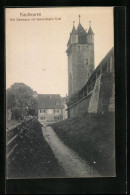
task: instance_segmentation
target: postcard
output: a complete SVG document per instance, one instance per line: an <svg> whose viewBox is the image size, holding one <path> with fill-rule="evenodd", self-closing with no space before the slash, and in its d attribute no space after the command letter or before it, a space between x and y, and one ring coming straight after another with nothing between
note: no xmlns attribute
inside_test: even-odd
<svg viewBox="0 0 130 195"><path fill-rule="evenodd" d="M115 80L114 57L114 36L113 7L42 7L40 8L6 8L5 13L6 75L6 179L55 178L84 178L107 177L116 177L115 154Z"/></svg>

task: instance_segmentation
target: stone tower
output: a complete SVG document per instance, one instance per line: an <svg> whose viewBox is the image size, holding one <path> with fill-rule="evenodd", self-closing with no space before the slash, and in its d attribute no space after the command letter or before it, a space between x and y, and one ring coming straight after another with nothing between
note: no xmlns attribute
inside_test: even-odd
<svg viewBox="0 0 130 195"><path fill-rule="evenodd" d="M79 23L77 29L75 27L73 21L73 26L71 34L70 32L70 36L69 40L67 44L67 48L66 52L68 57L68 95L70 96L75 93L83 87L86 83L88 79L92 73L94 69L94 34L91 27L91 21L89 24L89 28L88 32L84 29L80 22L80 15L79 18Z"/></svg>

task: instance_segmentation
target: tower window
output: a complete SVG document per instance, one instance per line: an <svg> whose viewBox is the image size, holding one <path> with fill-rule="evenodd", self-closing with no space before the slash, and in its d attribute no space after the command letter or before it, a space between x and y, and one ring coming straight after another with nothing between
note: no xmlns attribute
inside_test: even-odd
<svg viewBox="0 0 130 195"><path fill-rule="evenodd" d="M88 64L88 59L85 60L86 64Z"/></svg>
<svg viewBox="0 0 130 195"><path fill-rule="evenodd" d="M59 102L56 102L56 105L59 105Z"/></svg>
<svg viewBox="0 0 130 195"><path fill-rule="evenodd" d="M77 46L77 50L80 51L81 49L81 47L79 46Z"/></svg>

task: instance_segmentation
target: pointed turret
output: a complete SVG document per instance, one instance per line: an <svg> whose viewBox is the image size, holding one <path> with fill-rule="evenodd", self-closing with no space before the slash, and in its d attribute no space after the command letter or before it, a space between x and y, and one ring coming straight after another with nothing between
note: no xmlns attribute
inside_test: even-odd
<svg viewBox="0 0 130 195"><path fill-rule="evenodd" d="M94 34L92 29L91 26L91 21L89 21L89 27L88 34Z"/></svg>
<svg viewBox="0 0 130 195"><path fill-rule="evenodd" d="M77 33L77 31L74 25L75 21L73 21L73 26L72 33Z"/></svg>
<svg viewBox="0 0 130 195"><path fill-rule="evenodd" d="M88 32L87 41L88 43L93 44L94 42L94 35L93 31L91 27L91 21L89 21L89 28Z"/></svg>
<svg viewBox="0 0 130 195"><path fill-rule="evenodd" d="M74 25L75 21L73 21L73 28L70 36L71 38L71 44L74 44L78 43L78 34L76 29Z"/></svg>
<svg viewBox="0 0 130 195"><path fill-rule="evenodd" d="M79 43L78 42L78 34L74 24L75 22L74 20L73 23L73 27L71 32L70 35L67 45L67 50L66 51L69 56L70 52L71 45Z"/></svg>

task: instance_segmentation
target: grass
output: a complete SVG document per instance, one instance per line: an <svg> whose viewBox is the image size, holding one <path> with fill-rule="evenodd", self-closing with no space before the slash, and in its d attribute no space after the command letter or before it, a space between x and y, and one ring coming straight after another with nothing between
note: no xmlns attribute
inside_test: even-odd
<svg viewBox="0 0 130 195"><path fill-rule="evenodd" d="M42 127L40 123L36 120L33 125L26 130L21 135L21 137L16 140L18 145L17 149L14 153L7 162L7 177L10 178L35 178L48 177L63 176L64 174L62 167L59 166L58 162L53 153L50 147L46 141L45 140L42 134Z"/></svg>
<svg viewBox="0 0 130 195"><path fill-rule="evenodd" d="M115 159L114 153L115 143L115 136L114 117L114 113L94 114L89 114L87 113L79 117L77 117L71 118L51 125L58 136L65 144L79 154L79 155L82 159L86 160L88 164L92 165L94 168L98 170L101 175L106 176L112 176L114 175L115 165Z"/></svg>

